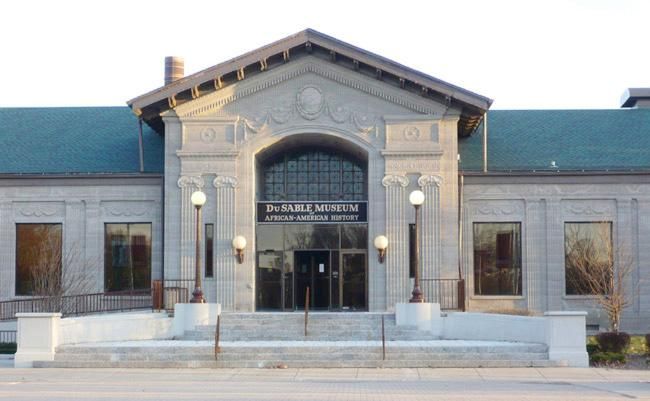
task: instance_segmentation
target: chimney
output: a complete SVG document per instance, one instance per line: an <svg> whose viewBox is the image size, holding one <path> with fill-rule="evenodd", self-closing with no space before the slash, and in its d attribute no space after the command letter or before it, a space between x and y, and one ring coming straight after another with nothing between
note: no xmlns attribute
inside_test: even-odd
<svg viewBox="0 0 650 401"><path fill-rule="evenodd" d="M628 108L650 108L650 88L630 88L625 91L622 97L621 102L621 107Z"/></svg>
<svg viewBox="0 0 650 401"><path fill-rule="evenodd" d="M168 56L165 59L165 67L164 84L167 85L179 79L183 78L184 74L184 61L182 57Z"/></svg>

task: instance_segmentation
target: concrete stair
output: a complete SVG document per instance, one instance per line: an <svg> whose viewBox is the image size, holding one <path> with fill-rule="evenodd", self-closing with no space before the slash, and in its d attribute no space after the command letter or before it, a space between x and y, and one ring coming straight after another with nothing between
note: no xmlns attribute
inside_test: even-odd
<svg viewBox="0 0 650 401"><path fill-rule="evenodd" d="M221 320L220 352L215 360L214 347L215 326L201 326L187 332L180 338L171 340L141 341L68 345L58 348L54 361L35 362L35 367L116 368L263 368L284 367L297 368L308 367L339 368L384 367L388 368L409 367L530 367L562 366L566 364L548 360L547 347L543 344L482 341L441 340L429 332L418 331L413 327L396 327L394 314L366 313L313 313L309 315L308 336L304 337L304 315L297 313L223 313ZM386 355L383 359L381 336L382 315L385 321Z"/></svg>

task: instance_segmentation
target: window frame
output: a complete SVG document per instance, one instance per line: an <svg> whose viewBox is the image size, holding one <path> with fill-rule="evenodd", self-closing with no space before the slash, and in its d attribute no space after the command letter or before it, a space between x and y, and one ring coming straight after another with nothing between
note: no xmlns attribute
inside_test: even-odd
<svg viewBox="0 0 650 401"><path fill-rule="evenodd" d="M149 289L152 288L154 278L154 263L153 259L154 255L154 221L103 221L103 244L102 255L103 259L102 270L102 275L103 279L101 283L101 287L104 293L117 293L131 291L142 291L147 290L147 288L135 289L137 288L116 290L111 290L107 288L107 279L106 268L107 260L106 255L107 225L126 225L128 230L127 233L130 240L130 225L149 225L149 253L148 257L149 265ZM129 247L132 246L129 239ZM132 265L130 269L134 269Z"/></svg>
<svg viewBox="0 0 650 401"><path fill-rule="evenodd" d="M64 265L63 267L64 259L63 255L65 248L65 237L64 222L57 220L53 221L15 221L14 224L14 280L13 287L14 297L19 298L28 298L39 297L33 294L33 288L31 294L18 294L18 266L19 258L18 249L19 245L18 230L18 225L28 225L32 226L39 225L47 225L60 226L61 263L61 274L63 273Z"/></svg>
<svg viewBox="0 0 650 401"><path fill-rule="evenodd" d="M504 220L502 221L471 221L471 256L472 260L471 267L472 289L469 299L486 300L518 300L526 298L526 273L524 268L525 254L525 242L524 221ZM476 267L475 248L476 244L475 231L475 226L482 224L491 224L495 225L504 224L513 224L518 226L519 230L519 249L518 256L520 275L520 284L519 282L520 293L511 295L505 294L497 294L493 295L476 293L477 285L475 271Z"/></svg>

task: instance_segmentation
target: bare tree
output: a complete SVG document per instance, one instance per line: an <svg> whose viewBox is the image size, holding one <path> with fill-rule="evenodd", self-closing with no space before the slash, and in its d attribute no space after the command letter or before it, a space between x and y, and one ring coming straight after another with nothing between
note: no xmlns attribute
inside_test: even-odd
<svg viewBox="0 0 650 401"><path fill-rule="evenodd" d="M41 245L31 251L29 257L30 263L30 275L32 295L43 298L43 309L54 312L66 312L69 307L65 301L66 296L83 294L92 292L94 285L93 274L96 264L92 263L85 259L81 247L76 244L69 245L68 249L64 249L60 232L46 231L38 235L42 238Z"/></svg>
<svg viewBox="0 0 650 401"><path fill-rule="evenodd" d="M615 246L611 234L611 222L598 223L594 230L594 224L568 224L566 232L566 242L567 292L579 295L591 295L607 315L610 325L609 330L618 333L622 313L631 303L631 285L630 278L634 271L634 262L625 246L621 245Z"/></svg>

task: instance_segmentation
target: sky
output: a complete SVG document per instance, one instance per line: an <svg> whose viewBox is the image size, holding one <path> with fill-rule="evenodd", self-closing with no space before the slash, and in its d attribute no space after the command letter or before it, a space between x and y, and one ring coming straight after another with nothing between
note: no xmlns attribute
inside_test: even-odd
<svg viewBox="0 0 650 401"><path fill-rule="evenodd" d="M299 1L99 0L73 1L9 0L0 4L0 107L83 106L122 106L128 100L163 85L164 56L174 55L184 57L186 76L307 28L311 28L494 100L492 109L558 109L618 108L623 91L629 87L650 87L650 33L647 22L650 11L650 0L541 0L355 1L351 0Z"/></svg>

